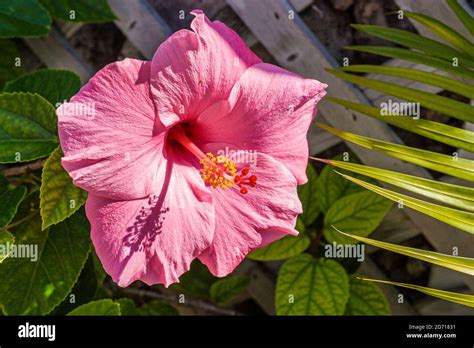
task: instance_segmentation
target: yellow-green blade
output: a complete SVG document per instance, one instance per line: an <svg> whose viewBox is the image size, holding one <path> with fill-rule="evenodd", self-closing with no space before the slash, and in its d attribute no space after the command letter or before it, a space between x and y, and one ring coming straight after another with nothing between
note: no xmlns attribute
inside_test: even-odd
<svg viewBox="0 0 474 348"><path fill-rule="evenodd" d="M420 82L430 85L439 87L444 90L448 90L467 97L474 100L474 86L462 82L448 77L431 72L423 71L415 69L393 66L362 65L349 65L338 69L345 71L353 72L370 73L393 76Z"/></svg>
<svg viewBox="0 0 474 348"><path fill-rule="evenodd" d="M406 288L416 290L428 295L459 304L470 307L474 307L474 296L466 294L451 292L443 290L436 289L415 285L409 284L390 281L373 279L368 278L358 277L358 279L374 282L383 283Z"/></svg>
<svg viewBox="0 0 474 348"><path fill-rule="evenodd" d="M413 209L432 217L445 223L453 226L463 231L474 234L474 213L467 212L435 204L418 199L368 183L362 180L346 175L339 173L343 177L367 189L383 196L386 198Z"/></svg>
<svg viewBox="0 0 474 348"><path fill-rule="evenodd" d="M455 148L460 148L474 153L474 132L433 121L422 119L415 119L405 116L382 116L379 108L359 103L352 102L334 97L326 97L327 101L333 102L343 106L349 109L354 110L370 117L375 118L381 121L423 136L449 145Z"/></svg>
<svg viewBox="0 0 474 348"><path fill-rule="evenodd" d="M350 82L382 92L386 94L401 98L414 103L418 103L425 108L445 114L467 122L474 122L474 107L466 103L453 100L453 99L417 90L412 88L400 86L387 82L346 73L332 69L325 69L335 76Z"/></svg>
<svg viewBox="0 0 474 348"><path fill-rule="evenodd" d="M415 13L407 11L404 11L404 16L415 20L427 28L435 34L440 38L449 43L456 48L461 50L472 57L474 50L474 45L456 31L449 27L443 23L433 18L419 13Z"/></svg>
<svg viewBox="0 0 474 348"><path fill-rule="evenodd" d="M367 148L372 149L397 158L434 170L470 181L474 181L474 161L455 157L420 149L378 140L339 130L329 126L316 122L319 127L345 140Z"/></svg>
<svg viewBox="0 0 474 348"><path fill-rule="evenodd" d="M458 0L447 0L448 5L450 6L453 11L468 30L473 36L474 34L474 20L470 14L465 11L463 7L458 3Z"/></svg>
<svg viewBox="0 0 474 348"><path fill-rule="evenodd" d="M332 226L336 231L346 236L367 244L383 249L414 258L463 273L471 275L474 275L474 258L469 258L449 255L426 250L403 246L384 242L360 236L348 234Z"/></svg>
<svg viewBox="0 0 474 348"><path fill-rule="evenodd" d="M373 178L410 191L450 205L463 210L474 212L474 188L467 187L436 181L392 171L355 163L333 160L323 160L311 157L310 158L324 162L335 167L343 169L369 177Z"/></svg>
<svg viewBox="0 0 474 348"><path fill-rule="evenodd" d="M474 63L473 58L469 55L463 52L457 50L447 45L431 39L404 30L373 25L351 24L352 27L369 35L381 38L400 45L413 49L424 52L452 63L454 58L458 58L458 64L467 67L474 68Z"/></svg>
<svg viewBox="0 0 474 348"><path fill-rule="evenodd" d="M470 69L459 66L453 66L453 63L439 58L434 57L424 53L402 48L383 46L347 46L344 48L351 50L379 55L391 58L401 59L404 60L433 67L460 77L466 79L474 80L474 72Z"/></svg>

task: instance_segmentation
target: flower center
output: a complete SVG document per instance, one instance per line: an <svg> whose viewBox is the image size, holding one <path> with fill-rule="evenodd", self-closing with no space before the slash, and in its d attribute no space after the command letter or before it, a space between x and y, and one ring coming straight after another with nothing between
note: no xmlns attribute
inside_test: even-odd
<svg viewBox="0 0 474 348"><path fill-rule="evenodd" d="M216 156L210 152L206 153L206 154L187 137L181 126L175 126L170 132L170 137L179 143L197 158L202 166L200 173L201 177L205 183L215 188L220 188L225 189L237 186L241 194L245 194L248 193L248 188L256 187L257 175L248 175L251 170L247 167L242 168L239 173L235 166L235 162L222 155Z"/></svg>

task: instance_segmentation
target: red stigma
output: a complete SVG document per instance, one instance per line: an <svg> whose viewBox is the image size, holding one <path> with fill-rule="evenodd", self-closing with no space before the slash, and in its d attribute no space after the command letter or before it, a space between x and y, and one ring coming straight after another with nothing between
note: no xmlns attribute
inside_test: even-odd
<svg viewBox="0 0 474 348"><path fill-rule="evenodd" d="M249 177L246 176L249 174L250 170L247 166L241 170L241 175L236 175L234 179L234 183L240 188L240 193L243 194L247 194L248 192L248 187L252 187L252 188L256 186L257 179L257 175L252 175Z"/></svg>

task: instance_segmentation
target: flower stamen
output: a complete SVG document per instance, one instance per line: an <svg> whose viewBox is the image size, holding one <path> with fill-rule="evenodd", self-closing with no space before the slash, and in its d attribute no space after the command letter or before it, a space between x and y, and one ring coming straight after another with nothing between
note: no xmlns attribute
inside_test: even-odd
<svg viewBox="0 0 474 348"><path fill-rule="evenodd" d="M235 162L231 161L226 157L222 155L215 157L212 153L208 152L205 158L200 159L200 162L203 166L200 172L202 180L208 184L215 188L219 187L224 189L235 186L233 180L237 171L235 167Z"/></svg>
<svg viewBox="0 0 474 348"><path fill-rule="evenodd" d="M220 188L225 189L238 186L240 194L248 194L248 188L252 188L256 186L257 176L253 175L248 176L250 169L246 167L244 167L237 176L237 170L235 166L235 162L222 155L216 156L210 152L204 154L186 135L183 129L180 127L169 132L171 137L178 142L199 159L199 163L203 166L200 171L200 175L204 182L214 188Z"/></svg>

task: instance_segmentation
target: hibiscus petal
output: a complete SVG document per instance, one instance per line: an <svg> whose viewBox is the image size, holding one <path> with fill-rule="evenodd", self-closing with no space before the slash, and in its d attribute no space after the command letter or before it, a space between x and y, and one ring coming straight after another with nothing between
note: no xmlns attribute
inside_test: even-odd
<svg viewBox="0 0 474 348"><path fill-rule="evenodd" d="M166 162L163 155L164 132L155 126L155 112L149 89L150 63L131 59L127 59L107 66L101 70L72 98L70 103L63 104L58 110L60 143L64 153L62 164L74 180L74 184L94 194L114 199L134 199L146 197L153 193L159 192L162 186Z"/></svg>
<svg viewBox="0 0 474 348"><path fill-rule="evenodd" d="M326 85L315 80L307 79L283 69L273 65L263 63L254 65L247 70L235 85L229 98L230 113L204 113L197 121L193 129L194 139L199 143L227 143L238 149L245 150L254 150L270 155L284 164L296 176L299 186L307 181L306 172L308 153L307 132L316 110L316 105L325 94ZM220 108L225 111L225 104Z"/></svg>
<svg viewBox="0 0 474 348"><path fill-rule="evenodd" d="M175 33L162 44L158 48L152 60L151 75L151 91L154 96L159 118L164 125L170 127L180 121L187 121L195 118L209 106L222 99L227 99L232 88L236 82L248 67L261 61L244 43L236 33L222 23L217 21L211 22L202 11L197 10L192 12L196 17L190 27L195 31L181 30Z"/></svg>
<svg viewBox="0 0 474 348"><path fill-rule="evenodd" d="M293 236L298 236L299 232L295 230L289 231L287 229L275 227L273 228L268 228L270 229L260 231L262 237L262 241L258 248L262 248L288 235L289 234Z"/></svg>
<svg viewBox="0 0 474 348"><path fill-rule="evenodd" d="M242 195L237 187L226 189L211 189L215 210L215 217L216 221L214 237L211 247L198 257L209 269L214 275L222 277L230 273L245 257L250 251L269 242L288 234L298 234L294 229L297 217L302 211L301 204L298 198L296 187L296 179L285 166L270 156L258 152L254 166L250 167L251 175L257 175L257 186L248 189L248 194ZM230 159L242 158L238 152Z"/></svg>
<svg viewBox="0 0 474 348"><path fill-rule="evenodd" d="M149 285L160 284L167 286L178 281L180 275L188 271L191 263L201 252L210 246L214 230L214 210L211 196L194 168L174 164L172 168L168 167L165 185L161 193L142 199L130 201L115 201L98 197L90 194L86 204L86 212L91 225L91 236L97 253L106 271L118 285L125 287L136 280L141 280Z"/></svg>

